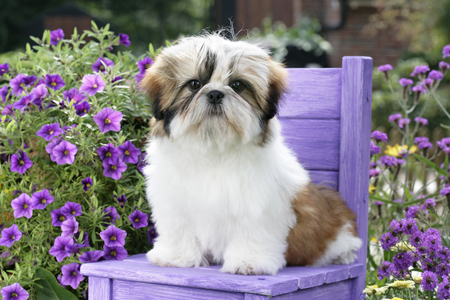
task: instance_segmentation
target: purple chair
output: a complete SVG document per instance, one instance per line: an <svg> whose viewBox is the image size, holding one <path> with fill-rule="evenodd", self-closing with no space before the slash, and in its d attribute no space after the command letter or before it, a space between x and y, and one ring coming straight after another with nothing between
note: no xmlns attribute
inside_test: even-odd
<svg viewBox="0 0 450 300"><path fill-rule="evenodd" d="M349 206L357 214L358 232L363 242L356 263L349 265L333 265L318 268L310 267L286 267L275 276L250 276L226 274L219 272L220 266L193 268L174 268L153 266L146 259L144 254L131 256L123 261L105 261L81 265L81 274L89 277L89 300L130 300L165 299L243 299L247 300L278 299L361 299L366 277L369 167L369 152L371 108L372 72L372 59L368 57L343 57L342 68L318 69L289 69L290 90L279 113L286 141L302 163L310 172L314 182L328 184L338 189Z"/></svg>

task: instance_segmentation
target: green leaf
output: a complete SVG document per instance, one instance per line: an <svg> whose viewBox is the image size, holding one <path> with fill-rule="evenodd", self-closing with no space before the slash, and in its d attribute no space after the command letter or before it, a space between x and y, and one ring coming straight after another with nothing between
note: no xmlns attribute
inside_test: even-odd
<svg viewBox="0 0 450 300"><path fill-rule="evenodd" d="M446 129L450 130L450 126L446 125L445 125L441 123L440 126L444 128L445 129Z"/></svg>
<svg viewBox="0 0 450 300"><path fill-rule="evenodd" d="M52 273L45 269L40 267L36 267L35 276L39 278L36 282L37 300L78 300L76 296L67 290L60 286L55 277Z"/></svg>
<svg viewBox="0 0 450 300"><path fill-rule="evenodd" d="M423 162L429 166L433 168L440 174L446 177L448 176L448 173L443 170L437 166L437 165L430 161L422 157L421 156L414 153L413 155L419 160Z"/></svg>
<svg viewBox="0 0 450 300"><path fill-rule="evenodd" d="M368 197L372 200L379 201L390 204L397 206L399 206L400 208L401 205L395 202L374 196L370 196Z"/></svg>

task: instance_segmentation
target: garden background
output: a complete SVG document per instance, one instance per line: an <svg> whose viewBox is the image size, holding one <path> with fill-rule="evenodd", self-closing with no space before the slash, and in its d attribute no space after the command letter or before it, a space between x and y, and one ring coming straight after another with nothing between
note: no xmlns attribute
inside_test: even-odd
<svg viewBox="0 0 450 300"><path fill-rule="evenodd" d="M11 1L3 4L0 13L0 261L1 270L0 286L3 299L86 299L88 282L79 273L80 263L103 259L122 259L127 256L148 251L157 234L151 221L151 212L145 199L142 168L145 164L144 145L150 129L147 125L151 115L150 103L139 89L138 83L161 47L173 43L180 37L230 24L230 17L241 38L249 37L259 39L272 49L274 59L285 62L288 67L338 67L343 55L366 55L374 58L372 110L372 130L369 223L369 250L366 298L374 299L449 299L450 247L450 194L449 179L450 131L450 81L448 73L450 56L450 0L323 0L314 2L302 0L265 1L219 0L89 1Z"/></svg>

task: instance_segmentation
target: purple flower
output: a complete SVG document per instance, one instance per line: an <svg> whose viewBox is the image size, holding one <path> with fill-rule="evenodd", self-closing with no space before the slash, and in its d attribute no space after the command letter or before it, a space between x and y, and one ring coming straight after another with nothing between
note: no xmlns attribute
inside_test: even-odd
<svg viewBox="0 0 450 300"><path fill-rule="evenodd" d="M402 118L402 115L399 113L395 113L397 114L390 115L388 119L389 122L395 122L401 118Z"/></svg>
<svg viewBox="0 0 450 300"><path fill-rule="evenodd" d="M122 119L123 116L121 112L117 111L114 110L106 106L103 110L95 115L94 118L95 123L99 126L101 133L105 133L109 131L113 131L117 132L120 131L121 127L120 123Z"/></svg>
<svg viewBox="0 0 450 300"><path fill-rule="evenodd" d="M419 211L419 206L410 206L405 208L406 214L405 213L406 218L415 218L417 214Z"/></svg>
<svg viewBox="0 0 450 300"><path fill-rule="evenodd" d="M63 141L56 146L52 149L52 154L53 154L57 164L61 165L62 164L71 164L74 162L76 153L77 153L77 147L69 142L65 141Z"/></svg>
<svg viewBox="0 0 450 300"><path fill-rule="evenodd" d="M140 83L144 77L145 73L139 73L134 76L136 77L134 77L137 82Z"/></svg>
<svg viewBox="0 0 450 300"><path fill-rule="evenodd" d="M429 251L433 251L435 252L441 249L442 248L441 241L441 236L439 231L433 228L429 228L424 234L424 239L423 244Z"/></svg>
<svg viewBox="0 0 450 300"><path fill-rule="evenodd" d="M397 165L398 161L396 157L392 156L382 156L378 162L382 164L382 165L386 167L386 166L391 167Z"/></svg>
<svg viewBox="0 0 450 300"><path fill-rule="evenodd" d="M76 109L76 114L81 117L83 116L90 111L91 106L90 105L87 101L83 101L83 102L74 105L75 111Z"/></svg>
<svg viewBox="0 0 450 300"><path fill-rule="evenodd" d="M61 209L55 209L51 211L52 223L53 226L60 227L63 222L69 218L73 217L71 216L66 216L63 212L62 214Z"/></svg>
<svg viewBox="0 0 450 300"><path fill-rule="evenodd" d="M44 189L40 191L33 194L31 198L32 202L32 205L33 209L45 209L47 205L53 202L54 200L54 198L47 189Z"/></svg>
<svg viewBox="0 0 450 300"><path fill-rule="evenodd" d="M447 45L443 47L443 58L448 57L450 57L450 45Z"/></svg>
<svg viewBox="0 0 450 300"><path fill-rule="evenodd" d="M387 134L379 131L375 131L371 133L371 138L375 140L375 142L387 142L388 139Z"/></svg>
<svg viewBox="0 0 450 300"><path fill-rule="evenodd" d="M144 74L147 68L148 69L154 62L150 57L146 57L142 60L137 62L138 67L140 71L139 73L142 74Z"/></svg>
<svg viewBox="0 0 450 300"><path fill-rule="evenodd" d="M443 261L449 261L450 259L450 253L449 249L445 246L442 247L442 248L437 251L436 256L439 258Z"/></svg>
<svg viewBox="0 0 450 300"><path fill-rule="evenodd" d="M27 300L29 297L29 293L18 283L13 283L12 285L6 286L1 289L1 295L2 293L3 300Z"/></svg>
<svg viewBox="0 0 450 300"><path fill-rule="evenodd" d="M129 215L129 219L135 229L136 229L148 226L148 215L138 210L136 210L131 214Z"/></svg>
<svg viewBox="0 0 450 300"><path fill-rule="evenodd" d="M111 82L112 83L118 83L124 79L120 76L116 76Z"/></svg>
<svg viewBox="0 0 450 300"><path fill-rule="evenodd" d="M9 67L8 63L4 63L6 64L0 64L0 76L2 76L4 74L9 72Z"/></svg>
<svg viewBox="0 0 450 300"><path fill-rule="evenodd" d="M438 280L436 276L433 272L427 271L426 270L423 274L422 279L421 286L423 290L431 291L435 289L436 288L438 284Z"/></svg>
<svg viewBox="0 0 450 300"><path fill-rule="evenodd" d="M126 171L127 167L127 165L122 161L120 157L113 161L115 162L109 163L103 160L103 170L104 176L112 178L115 180L119 180L121 177L122 173Z"/></svg>
<svg viewBox="0 0 450 300"><path fill-rule="evenodd" d="M12 93L15 95L17 95L21 94L25 91L23 87L25 85L22 83L22 79L26 76L23 74L18 74L17 76L10 80L10 85L12 89Z"/></svg>
<svg viewBox="0 0 450 300"><path fill-rule="evenodd" d="M31 198L25 193L22 193L20 196L15 199L11 201L11 205L14 210L14 216L15 218L19 218L24 216L29 219L32 217L33 209Z"/></svg>
<svg viewBox="0 0 450 300"><path fill-rule="evenodd" d="M56 257L57 261L60 262L66 257L68 257L72 255L72 253L68 253L68 251L66 251L66 247L72 245L73 245L74 242L72 237L70 236L60 236L55 239L54 246L49 250L49 254Z"/></svg>
<svg viewBox="0 0 450 300"><path fill-rule="evenodd" d="M104 251L100 250L96 250L94 251L88 251L83 254L79 257L80 262L84 263L95 262L99 260L104 255Z"/></svg>
<svg viewBox="0 0 450 300"><path fill-rule="evenodd" d="M47 88L46 88L45 84L40 84L32 90L31 94L34 94L35 96L35 97L32 101L32 103L38 106L40 106L42 101L46 96L48 92Z"/></svg>
<svg viewBox="0 0 450 300"><path fill-rule="evenodd" d="M381 151L380 147L376 145L372 142L370 142L370 155L372 155L373 157L373 155L381 153Z"/></svg>
<svg viewBox="0 0 450 300"><path fill-rule="evenodd" d="M418 125L428 125L428 120L424 118L419 117L415 117L414 120L416 122L420 124Z"/></svg>
<svg viewBox="0 0 450 300"><path fill-rule="evenodd" d="M54 148L62 142L62 140L57 139L59 138L54 138L46 147L46 152L51 155L50 156L51 160L55 162L56 161L56 157L53 153L53 148Z"/></svg>
<svg viewBox="0 0 450 300"><path fill-rule="evenodd" d="M158 236L158 234L156 230L155 226L153 226L147 231L148 241L149 245L152 245L154 241Z"/></svg>
<svg viewBox="0 0 450 300"><path fill-rule="evenodd" d="M69 218L71 216L75 217L83 214L82 211L82 206L78 203L70 202L66 202L64 206L61 208L61 212Z"/></svg>
<svg viewBox="0 0 450 300"><path fill-rule="evenodd" d="M412 85L413 84L413 80L405 78L401 78L399 81L400 84L405 87L409 85Z"/></svg>
<svg viewBox="0 0 450 300"><path fill-rule="evenodd" d="M6 105L4 109L2 110L1 114L4 115L13 115L12 105Z"/></svg>
<svg viewBox="0 0 450 300"><path fill-rule="evenodd" d="M395 246L398 241L398 237L394 236L393 236L391 232L387 232L381 236L380 241L383 249L387 251L392 247Z"/></svg>
<svg viewBox="0 0 450 300"><path fill-rule="evenodd" d="M397 271L406 270L411 266L413 262L413 258L410 253L406 252L398 252L393 258L393 263Z"/></svg>
<svg viewBox="0 0 450 300"><path fill-rule="evenodd" d="M426 199L424 204L423 204L421 208L423 212L424 211L431 209L431 208L436 206L435 199L433 198L429 198L427 199Z"/></svg>
<svg viewBox="0 0 450 300"><path fill-rule="evenodd" d="M125 195L121 195L121 196L117 198L117 202L118 201L120 206L123 208L127 200L126 196Z"/></svg>
<svg viewBox="0 0 450 300"><path fill-rule="evenodd" d="M79 91L78 89L74 88L71 89L63 92L63 98L69 102L73 100L75 104L81 103L83 101L87 99L87 96Z"/></svg>
<svg viewBox="0 0 450 300"><path fill-rule="evenodd" d="M124 246L127 233L126 231L118 228L114 225L110 225L107 229L101 232L100 235L101 239L105 242L105 245L111 247L120 246Z"/></svg>
<svg viewBox="0 0 450 300"><path fill-rule="evenodd" d="M394 220L391 221L390 225L389 230L393 236L397 236L398 235L402 232L401 230L401 226L400 222L394 219Z"/></svg>
<svg viewBox="0 0 450 300"><path fill-rule="evenodd" d="M89 75L85 75L82 80L82 84L80 88L80 91L89 95L89 96L93 96L98 92L99 92L103 91L105 87L105 83L101 76L96 74L93 74Z"/></svg>
<svg viewBox="0 0 450 300"><path fill-rule="evenodd" d="M28 75L30 76L26 76L22 78L22 84L27 87L29 87L33 85L33 84L37 79L38 78L34 75Z"/></svg>
<svg viewBox="0 0 450 300"><path fill-rule="evenodd" d="M42 126L40 130L36 133L38 136L42 137L47 141L53 140L52 139L53 137L58 136L63 132L60 127L60 124L58 123L55 123L51 124L46 124Z"/></svg>
<svg viewBox="0 0 450 300"><path fill-rule="evenodd" d="M59 74L48 74L45 76L45 80L44 82L46 86L54 90L58 90L66 85L62 78Z"/></svg>
<svg viewBox="0 0 450 300"><path fill-rule="evenodd" d="M131 44L129 40L129 36L127 34L119 33L119 44L122 44L127 47Z"/></svg>
<svg viewBox="0 0 450 300"><path fill-rule="evenodd" d="M64 33L62 29L60 27L59 29L52 31L51 30L50 37L51 35L50 44L56 46L64 37Z"/></svg>
<svg viewBox="0 0 450 300"><path fill-rule="evenodd" d="M428 75L428 77L434 80L442 80L443 78L443 73L439 71L435 70L432 70Z"/></svg>
<svg viewBox="0 0 450 300"><path fill-rule="evenodd" d="M83 188L84 191L88 191L93 184L93 182L92 178L88 177L82 180Z"/></svg>
<svg viewBox="0 0 450 300"><path fill-rule="evenodd" d="M450 187L447 183L444 188L440 191L440 195L445 196L450 193Z"/></svg>
<svg viewBox="0 0 450 300"><path fill-rule="evenodd" d="M382 72L386 72L393 69L393 67L389 64L384 64L386 65L382 65L378 67L378 71Z"/></svg>
<svg viewBox="0 0 450 300"><path fill-rule="evenodd" d="M11 156L11 171L14 172L19 172L22 176L33 164L33 163L28 157L26 153L22 151L18 151L18 153Z"/></svg>
<svg viewBox="0 0 450 300"><path fill-rule="evenodd" d="M130 141L126 141L123 145L119 146L118 149L122 157L123 162L128 163L132 163L134 164L138 162L139 155L141 154L141 150L134 146Z"/></svg>
<svg viewBox="0 0 450 300"><path fill-rule="evenodd" d="M114 163L119 157L119 153L118 149L115 148L113 144L110 143L105 146L103 146L98 148L97 152L103 162L107 162L109 164L114 164Z"/></svg>
<svg viewBox="0 0 450 300"><path fill-rule="evenodd" d="M103 219L109 222L110 223L115 224L115 223L120 217L115 207L106 207L103 211L102 209Z"/></svg>
<svg viewBox="0 0 450 300"><path fill-rule="evenodd" d="M382 206L384 203L380 201L376 201L373 203L377 206Z"/></svg>
<svg viewBox="0 0 450 300"><path fill-rule="evenodd" d="M8 93L9 93L8 88L7 84L6 86L5 84L0 90L0 97L2 100L2 102L6 102Z"/></svg>
<svg viewBox="0 0 450 300"><path fill-rule="evenodd" d="M77 289L80 283L80 282L84 280L84 275L83 277L80 273L80 265L76 263L70 263L72 264L65 265L61 267L62 274L61 283L64 285L70 285L73 289Z"/></svg>
<svg viewBox="0 0 450 300"><path fill-rule="evenodd" d="M448 70L450 67L450 65L447 63L443 61L442 60L439 64L439 68L444 72Z"/></svg>
<svg viewBox="0 0 450 300"><path fill-rule="evenodd" d="M13 108L15 109L19 109L23 111L25 107L30 106L31 106L30 103L35 100L36 97L35 94L31 93L26 95L25 95L18 101L13 104Z"/></svg>
<svg viewBox="0 0 450 300"><path fill-rule="evenodd" d="M5 228L2 230L2 234L0 240L0 246L2 246L11 247L13 243L20 240L22 236L22 232L19 231L17 226L18 225L14 224L9 228Z"/></svg>
<svg viewBox="0 0 450 300"><path fill-rule="evenodd" d="M61 236L70 236L75 233L78 232L78 225L79 225L75 218L71 218L67 220L66 220L61 224L62 234Z"/></svg>
<svg viewBox="0 0 450 300"><path fill-rule="evenodd" d="M414 232L413 232L409 240L412 246L417 247L418 247L422 246L423 240L423 233L421 231L417 230Z"/></svg>
<svg viewBox="0 0 450 300"><path fill-rule="evenodd" d="M370 169L369 172L369 176L371 177L375 177L379 175L380 173L381 172L377 169Z"/></svg>
<svg viewBox="0 0 450 300"><path fill-rule="evenodd" d="M401 220L401 224L402 232L405 234L411 235L412 234L416 231L418 230L418 228L415 220L411 218L406 218L408 219L403 219Z"/></svg>
<svg viewBox="0 0 450 300"><path fill-rule="evenodd" d="M450 299L450 284L448 275L444 276L443 277L443 281L439 284L437 293L437 297L440 299Z"/></svg>
<svg viewBox="0 0 450 300"><path fill-rule="evenodd" d="M450 264L442 263L436 267L436 274L441 277L445 276L450 274Z"/></svg>
<svg viewBox="0 0 450 300"><path fill-rule="evenodd" d="M403 128L405 124L409 124L410 123L410 119L408 118L403 118L399 120L398 123L399 128Z"/></svg>
<svg viewBox="0 0 450 300"><path fill-rule="evenodd" d="M95 72L100 72L105 73L106 69L106 67L112 67L114 66L114 62L113 61L106 58L101 57L97 59L97 60L92 66L92 70Z"/></svg>
<svg viewBox="0 0 450 300"><path fill-rule="evenodd" d="M137 165L137 169L142 173L143 173L143 169L147 164L145 160L146 154L145 152L143 153L139 156L140 160L138 164Z"/></svg>
<svg viewBox="0 0 450 300"><path fill-rule="evenodd" d="M414 70L410 75L410 76L414 77L420 74L423 74L429 71L430 70L428 66L424 65L420 65L422 66L416 66Z"/></svg>
<svg viewBox="0 0 450 300"><path fill-rule="evenodd" d="M128 254L125 248L121 246L116 246L110 247L106 245L104 245L104 258L107 260L122 260L126 258L127 258Z"/></svg>
<svg viewBox="0 0 450 300"><path fill-rule="evenodd" d="M418 94L423 93L425 93L423 94L427 93L426 89L425 88L422 84L418 85L417 85L412 88L412 91L418 93Z"/></svg>

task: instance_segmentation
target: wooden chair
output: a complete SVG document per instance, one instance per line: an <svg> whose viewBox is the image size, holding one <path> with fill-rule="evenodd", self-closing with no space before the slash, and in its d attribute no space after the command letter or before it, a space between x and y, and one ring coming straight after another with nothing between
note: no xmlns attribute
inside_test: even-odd
<svg viewBox="0 0 450 300"><path fill-rule="evenodd" d="M366 276L369 164L372 74L372 59L367 57L343 57L342 68L318 69L289 69L290 90L279 113L286 141L305 167L309 170L314 182L328 184L338 189L349 206L357 214L358 232L363 242L356 263L349 265L332 265L325 267L286 267L275 276L250 276L226 274L219 272L220 266L193 268L166 268L153 266L146 259L144 254L131 256L123 261L105 261L81 265L81 274L89 277L89 300L100 300L197 299L243 299L247 300L278 299L362 299Z"/></svg>

